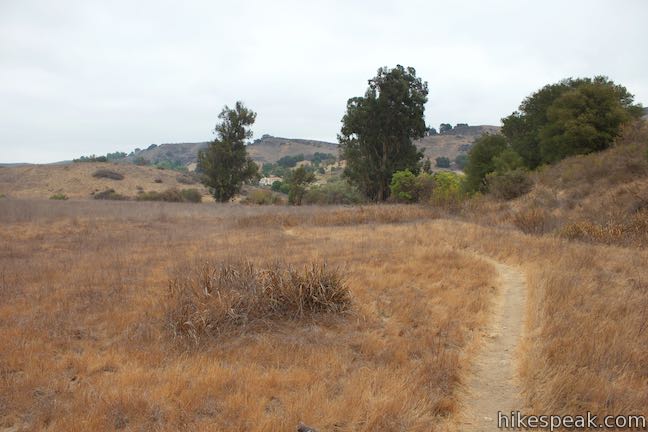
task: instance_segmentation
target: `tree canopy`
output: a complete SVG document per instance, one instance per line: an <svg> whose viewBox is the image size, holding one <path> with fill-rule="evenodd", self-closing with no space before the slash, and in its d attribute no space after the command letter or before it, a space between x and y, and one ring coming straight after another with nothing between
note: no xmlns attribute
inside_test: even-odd
<svg viewBox="0 0 648 432"><path fill-rule="evenodd" d="M345 114L342 120L343 125L339 136L341 158L348 162L344 172L345 177L370 199L377 201L386 200L389 195L389 185L394 172L409 169L413 172L418 172L419 162L423 156L413 143L413 139L424 137L427 130L424 119L424 105L427 101L428 88L427 83L418 78L414 68L398 65L392 69L385 67L379 69L376 76L369 80L369 86L364 97L356 97L348 100Z"/></svg>
<svg viewBox="0 0 648 432"><path fill-rule="evenodd" d="M201 150L198 155L198 171L202 174L203 181L217 201L226 202L239 192L243 183L258 177L258 167L247 154L245 140L252 137L251 125L255 123L256 113L247 108L239 100L233 109L225 106L219 116L220 121L215 128L216 138L205 150Z"/></svg>
<svg viewBox="0 0 648 432"><path fill-rule="evenodd" d="M621 124L632 118L641 117L642 106L633 104L633 97L625 88L602 76L592 78L566 79L558 83L547 85L524 100L517 111L502 120L502 132L508 139L512 148L522 159L526 167L533 169L544 163L552 163L570 155L581 154L602 150L610 146L620 130Z"/></svg>
<svg viewBox="0 0 648 432"><path fill-rule="evenodd" d="M465 184L466 189L471 192L479 191L484 192L488 189L485 181L486 175L496 170L497 157L508 149L507 139L502 135L498 134L493 135L489 134L485 134L478 138L470 150L468 160L464 170L466 175Z"/></svg>

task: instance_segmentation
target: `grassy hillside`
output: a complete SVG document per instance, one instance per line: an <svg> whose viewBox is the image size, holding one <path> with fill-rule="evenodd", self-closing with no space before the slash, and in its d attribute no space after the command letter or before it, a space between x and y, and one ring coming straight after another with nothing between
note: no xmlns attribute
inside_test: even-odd
<svg viewBox="0 0 648 432"><path fill-rule="evenodd" d="M139 191L161 191L171 188L195 188L206 194L204 187L200 184L188 184L177 181L183 179L184 175L173 170L163 170L148 166L139 166L131 164L95 163L72 163L64 165L30 165L14 167L0 167L0 193L11 198L41 198L46 199L55 194L64 194L73 199L85 199L92 198L93 193L103 191L107 189L114 189L116 193L131 197L136 196ZM123 180L115 180L108 178L99 178L92 176L99 169L106 169L123 175Z"/></svg>
<svg viewBox="0 0 648 432"><path fill-rule="evenodd" d="M626 245L631 244L648 246L648 122L642 121L626 127L612 148L602 152L570 157L556 164L543 167L531 175L535 183L531 193L509 202L502 202L488 198L468 202L470 218L488 224L511 225L530 233L552 233L566 238Z"/></svg>

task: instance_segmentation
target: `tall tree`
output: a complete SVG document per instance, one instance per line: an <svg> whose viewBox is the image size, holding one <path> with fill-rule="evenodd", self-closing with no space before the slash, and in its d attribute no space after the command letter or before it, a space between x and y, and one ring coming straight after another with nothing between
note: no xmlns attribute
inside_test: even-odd
<svg viewBox="0 0 648 432"><path fill-rule="evenodd" d="M414 68L398 65L392 69L385 67L379 69L377 75L368 81L369 85L364 97L356 97L348 100L346 113L342 120L343 125L339 137L341 158L346 160L347 164L344 173L348 180L369 198L376 201L387 200L389 193L389 185L394 172L409 169L413 172L418 172L419 162L423 155L413 143L413 139L423 137L426 132L424 117L424 105L427 101L428 88L427 83L418 78Z"/></svg>
<svg viewBox="0 0 648 432"><path fill-rule="evenodd" d="M465 182L466 189L471 192L484 192L487 190L486 175L496 170L496 165L497 157L508 149L506 138L502 135L498 134L484 134L475 141L468 154L468 160L464 170L466 175Z"/></svg>
<svg viewBox="0 0 648 432"><path fill-rule="evenodd" d="M308 171L303 165L294 170L287 176L286 181L289 186L289 203L295 205L301 205L306 190L306 186L316 180L314 173Z"/></svg>
<svg viewBox="0 0 648 432"><path fill-rule="evenodd" d="M258 177L258 167L247 154L245 140L252 137L251 125L255 123L256 113L247 108L239 101L232 110L226 105L219 115L220 122L215 127L216 138L205 150L201 150L198 155L198 171L202 174L203 181L217 201L226 202L239 192L242 184Z"/></svg>
<svg viewBox="0 0 648 432"><path fill-rule="evenodd" d="M519 154L527 167L532 169L544 163L549 163L569 155L585 153L603 149L610 145L619 131L620 124L629 118L640 116L641 107L633 104L633 96L622 85L617 85L606 77L598 76L593 78L566 79L554 84L547 85L524 100L517 111L502 119L502 132L508 139L512 149Z"/></svg>

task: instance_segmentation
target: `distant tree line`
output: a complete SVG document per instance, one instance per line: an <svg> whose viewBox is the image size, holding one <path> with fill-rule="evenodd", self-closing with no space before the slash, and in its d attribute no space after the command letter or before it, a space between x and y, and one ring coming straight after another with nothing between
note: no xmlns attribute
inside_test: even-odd
<svg viewBox="0 0 648 432"><path fill-rule="evenodd" d="M82 156L79 158L73 160L73 162L81 163L86 162L107 162L120 160L125 158L128 155L124 152L118 152L108 153L104 156L97 156L93 154L89 156Z"/></svg>

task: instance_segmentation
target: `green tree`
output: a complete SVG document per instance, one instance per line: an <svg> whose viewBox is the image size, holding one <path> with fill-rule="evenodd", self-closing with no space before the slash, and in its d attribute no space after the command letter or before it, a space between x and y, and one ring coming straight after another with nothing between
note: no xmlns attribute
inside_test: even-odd
<svg viewBox="0 0 648 432"><path fill-rule="evenodd" d="M205 150L201 150L198 154L198 170L201 174L204 183L217 201L226 202L239 192L243 184L259 177L258 172L258 167L247 154L245 140L252 137L252 132L249 127L253 124L257 114L247 108L239 100L233 109L225 106L219 116L220 121L215 128L216 138Z"/></svg>
<svg viewBox="0 0 648 432"><path fill-rule="evenodd" d="M446 157L437 157L435 160L436 167L441 168L449 168L450 166L450 159Z"/></svg>
<svg viewBox="0 0 648 432"><path fill-rule="evenodd" d="M524 168L524 163L521 157L512 148L507 148L492 158L494 172L498 174L504 174L504 173L522 168Z"/></svg>
<svg viewBox="0 0 648 432"><path fill-rule="evenodd" d="M410 169L413 173L417 173L420 160L423 156L413 143L413 139L424 137L426 130L424 115L424 105L427 101L428 88L426 83L416 76L415 68L399 66L392 69L380 68L376 76L369 81L369 86L364 97L356 97L348 100L345 114L342 120L343 125L339 137L341 158L348 162L343 175L371 200L380 201L387 199L390 190L389 186L393 173L400 170Z"/></svg>
<svg viewBox="0 0 648 432"><path fill-rule="evenodd" d="M439 132L440 134L444 134L448 132L452 131L453 128L451 124L445 123L441 123L439 128Z"/></svg>
<svg viewBox="0 0 648 432"><path fill-rule="evenodd" d="M598 76L594 78L566 79L554 84L547 85L524 100L517 111L502 119L502 132L508 139L512 149L520 155L526 167L533 169L541 164L555 161L568 155L591 152L609 146L614 138L619 133L620 125L629 118L635 118L641 116L641 106L633 104L633 97L625 87L616 84L605 77Z"/></svg>
<svg viewBox="0 0 648 432"><path fill-rule="evenodd" d="M297 205L301 205L306 190L306 186L314 181L315 177L314 173L308 171L304 166L300 166L291 172L286 181L289 187L288 198L290 204Z"/></svg>
<svg viewBox="0 0 648 432"><path fill-rule="evenodd" d="M468 160L468 156L465 154L458 154L455 159L455 163L460 170L462 170L464 169L466 165Z"/></svg>
<svg viewBox="0 0 648 432"><path fill-rule="evenodd" d="M476 140L468 155L468 161L464 170L466 174L465 185L466 189L470 192L475 192L479 191L484 192L488 189L485 181L486 175L495 171L495 158L509 148L505 136L498 134L484 134Z"/></svg>

